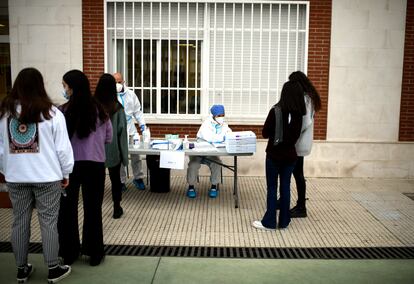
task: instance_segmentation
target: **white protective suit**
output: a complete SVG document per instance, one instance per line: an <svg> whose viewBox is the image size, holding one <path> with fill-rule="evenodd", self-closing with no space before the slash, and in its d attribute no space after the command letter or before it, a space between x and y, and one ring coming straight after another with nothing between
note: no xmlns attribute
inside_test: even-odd
<svg viewBox="0 0 414 284"><path fill-rule="evenodd" d="M220 182L221 174L221 166L214 162L209 161L211 160L216 161L221 163L221 159L216 156L201 157L197 156L191 156L188 166L187 173L187 181L189 185L193 185L197 182L198 172L201 166L201 164L205 164L209 166L211 172L210 181L212 185L216 185ZM231 130L225 122L222 126L214 120L211 114L202 124L197 134L197 139L200 140L201 139L210 143L215 142L223 142L225 139L225 135L229 132L231 132Z"/></svg>
<svg viewBox="0 0 414 284"><path fill-rule="evenodd" d="M138 123L141 128L141 132L145 127L145 122L141 105L136 94L126 86L124 82L122 92L118 93L118 101L123 105L126 116L127 122L127 127L128 137L137 133L135 122L139 122ZM142 179L144 175L142 169L142 162L139 155L131 154L131 165L133 173L134 179ZM126 175L125 168L121 166L121 182L125 183L126 179Z"/></svg>
<svg viewBox="0 0 414 284"><path fill-rule="evenodd" d="M306 115L303 116L302 121L302 127L300 136L295 145L296 151L298 156L308 156L311 152L313 140L313 134L314 116L315 112L313 106L311 98L307 95L305 95Z"/></svg>

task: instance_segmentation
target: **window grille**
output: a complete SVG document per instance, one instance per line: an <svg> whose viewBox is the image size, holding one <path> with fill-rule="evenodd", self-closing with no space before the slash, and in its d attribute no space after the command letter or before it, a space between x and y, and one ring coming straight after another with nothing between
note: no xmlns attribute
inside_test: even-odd
<svg viewBox="0 0 414 284"><path fill-rule="evenodd" d="M224 104L226 108L226 117L245 122L262 120L267 114L269 107L278 101L283 83L287 80L290 73L297 70L306 72L308 31L309 5L308 1L233 1L122 1L113 1L107 0L105 6L105 64L107 72L121 71L129 86L138 96L146 114L155 118L199 119L201 115L208 114L209 106L216 103Z"/></svg>

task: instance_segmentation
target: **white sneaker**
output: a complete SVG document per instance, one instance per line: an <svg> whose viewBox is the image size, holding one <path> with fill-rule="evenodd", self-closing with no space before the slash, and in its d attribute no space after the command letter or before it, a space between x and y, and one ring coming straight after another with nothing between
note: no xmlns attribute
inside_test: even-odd
<svg viewBox="0 0 414 284"><path fill-rule="evenodd" d="M274 231L277 229L269 228L268 228L264 226L263 225L261 221L254 221L252 224L252 226L256 228L257 229L269 231Z"/></svg>

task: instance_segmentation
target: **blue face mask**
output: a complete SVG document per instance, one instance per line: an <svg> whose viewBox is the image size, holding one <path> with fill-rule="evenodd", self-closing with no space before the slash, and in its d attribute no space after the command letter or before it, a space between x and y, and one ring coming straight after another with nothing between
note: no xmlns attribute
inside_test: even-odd
<svg viewBox="0 0 414 284"><path fill-rule="evenodd" d="M62 91L62 95L65 99L69 100L70 96L67 94L66 90L64 90Z"/></svg>

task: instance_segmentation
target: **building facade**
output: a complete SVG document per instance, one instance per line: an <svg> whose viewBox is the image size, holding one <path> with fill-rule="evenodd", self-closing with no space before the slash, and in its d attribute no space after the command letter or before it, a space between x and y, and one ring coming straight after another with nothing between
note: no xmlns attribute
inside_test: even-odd
<svg viewBox="0 0 414 284"><path fill-rule="evenodd" d="M19 1L9 0L10 44L11 69L12 79L23 67L34 66L44 74L48 92L56 103L63 103L61 77L67 71L75 68L85 71L94 86L102 72L122 72L129 87L134 90L141 102L153 136L160 137L168 133L188 134L194 137L211 104L220 103L226 105L226 117L233 130L253 130L259 138L257 153L251 158L241 159L240 175L264 175L265 140L261 139L261 127L269 109L279 98L281 87L292 71L301 70L308 74L320 93L324 108L317 114L315 122L315 141L312 153L306 160L305 169L307 176L324 177L367 177L414 178L414 137L413 0L348 1L332 0L288 1L183 1L49 0Z"/></svg>

